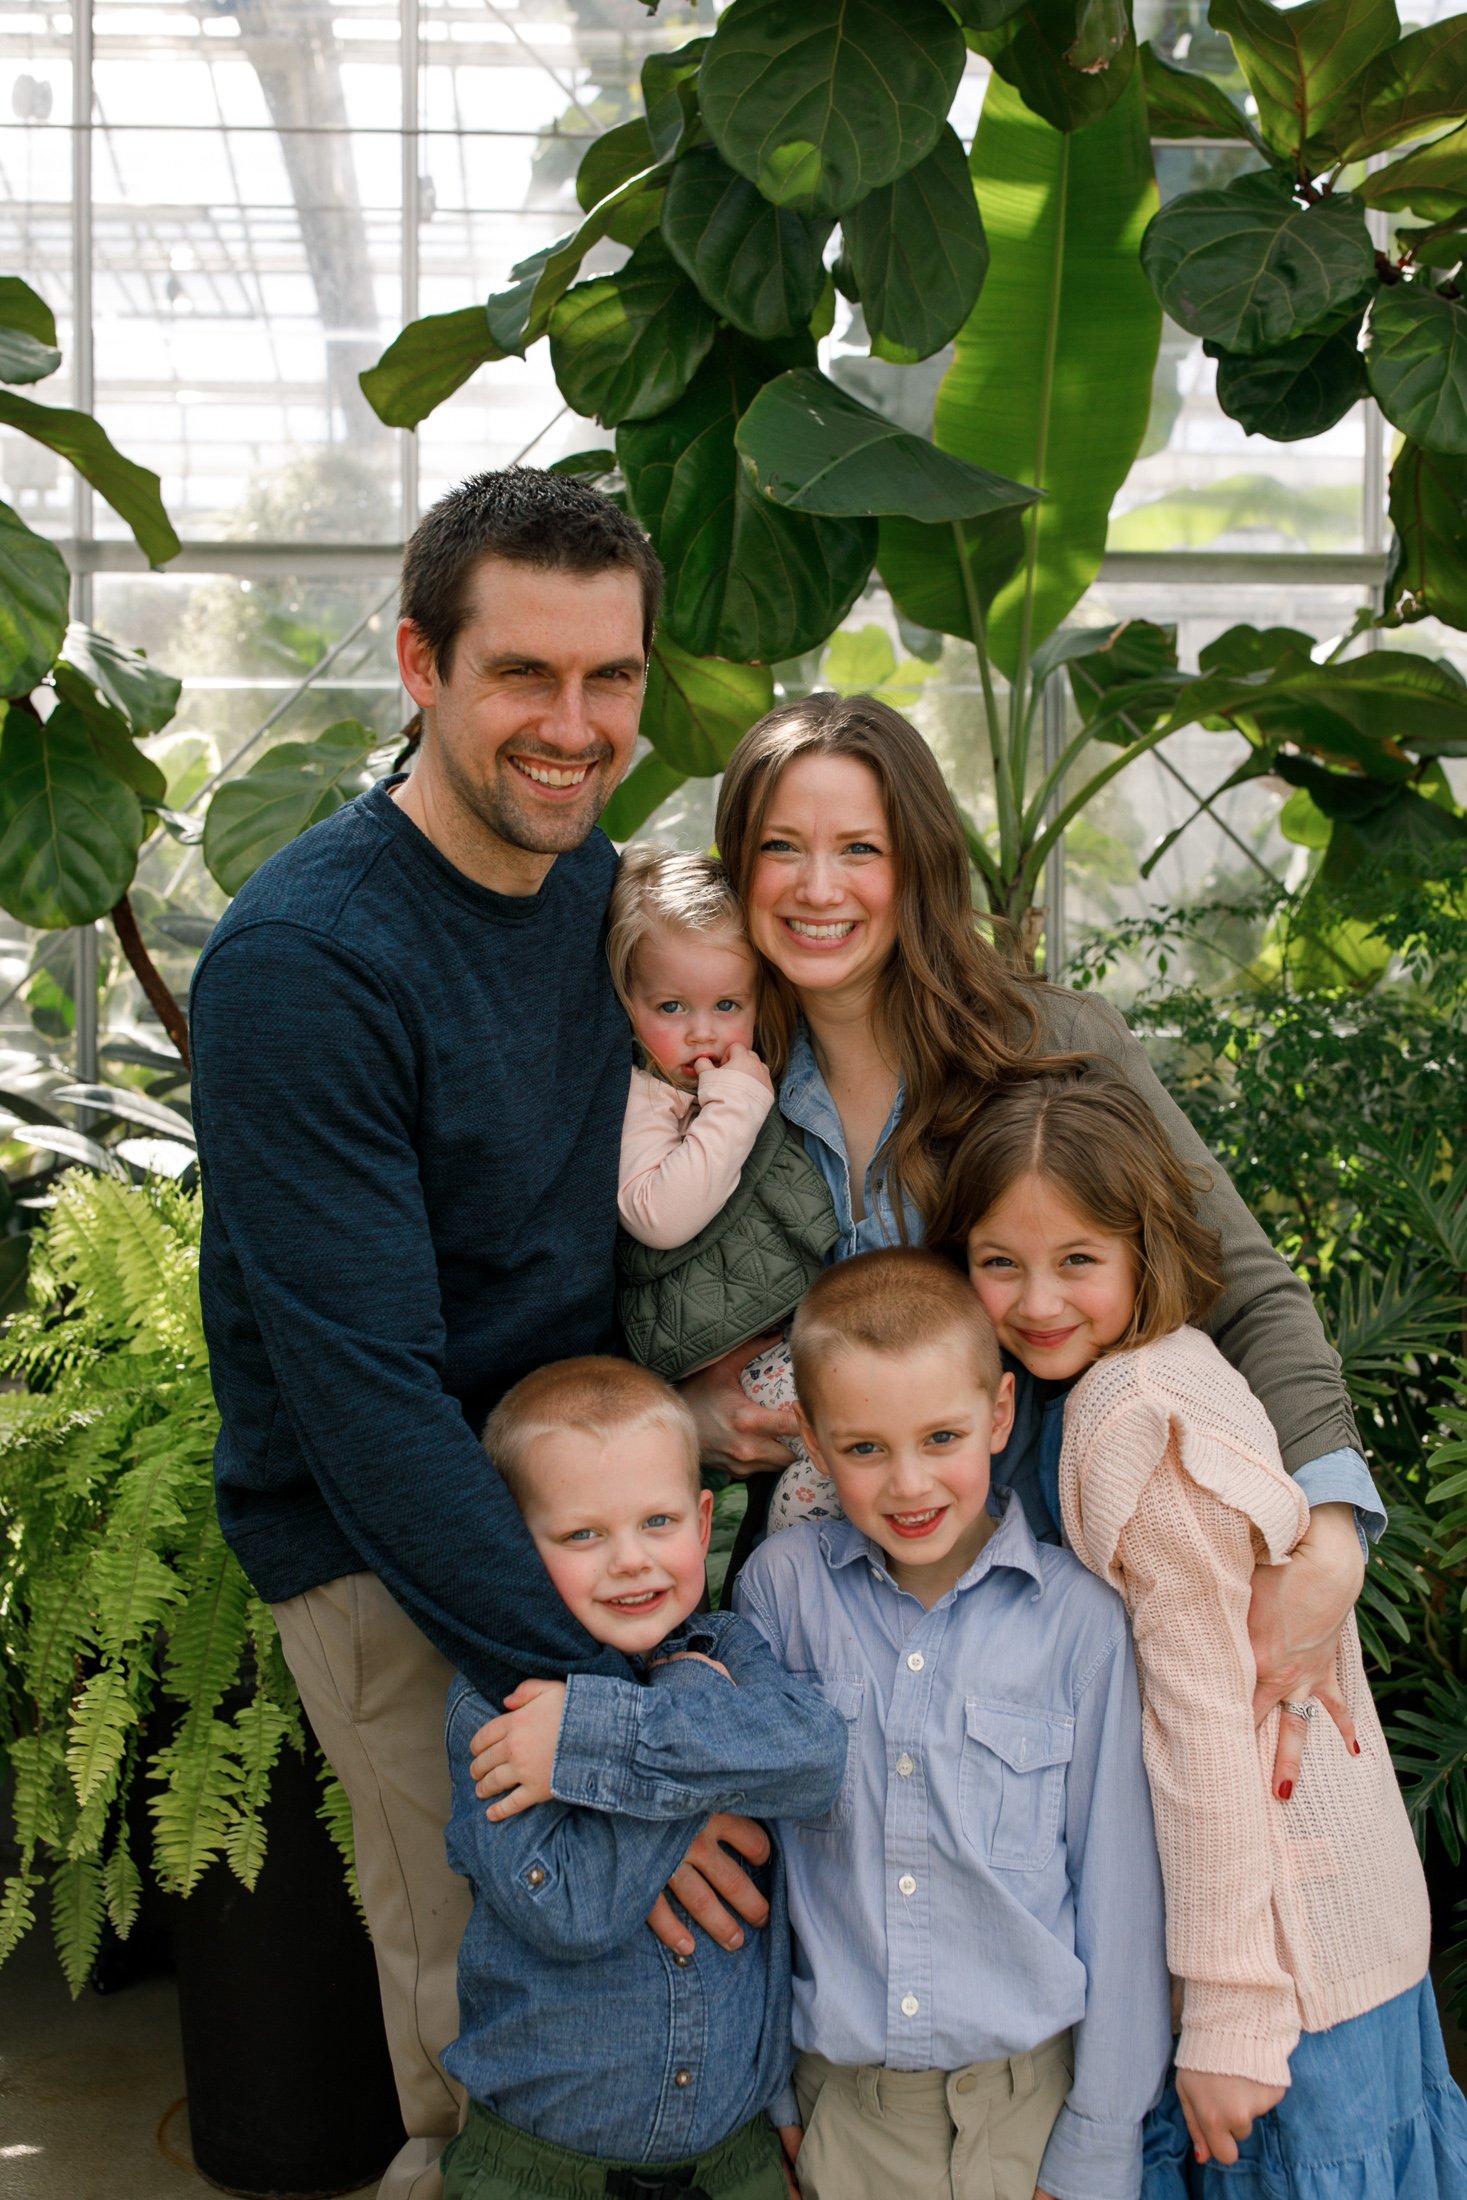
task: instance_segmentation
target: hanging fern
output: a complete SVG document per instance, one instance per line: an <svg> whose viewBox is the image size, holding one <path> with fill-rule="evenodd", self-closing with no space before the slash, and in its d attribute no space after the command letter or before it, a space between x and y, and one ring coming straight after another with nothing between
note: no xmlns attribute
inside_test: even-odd
<svg viewBox="0 0 1467 2200"><path fill-rule="evenodd" d="M304 1742L299 1705L268 1611L253 1594L218 1530L211 1476L217 1424L198 1298L199 1197L162 1180L140 1187L77 1172L62 1179L47 1224L33 1239L28 1302L0 1344L0 1373L26 1388L0 1398L0 1753L13 1775L18 1868L0 1891L0 1962L30 1927L47 1888L61 1966L74 1992L86 1981L104 1917L124 1936L137 1916L147 1866L164 1888L186 1893L216 1858L253 1886L265 1857L264 1808L280 1748ZM137 1779L145 1781L153 1827L150 1857L134 1857L129 1843L127 1801ZM350 1812L336 1813L332 1833L350 1859Z"/></svg>

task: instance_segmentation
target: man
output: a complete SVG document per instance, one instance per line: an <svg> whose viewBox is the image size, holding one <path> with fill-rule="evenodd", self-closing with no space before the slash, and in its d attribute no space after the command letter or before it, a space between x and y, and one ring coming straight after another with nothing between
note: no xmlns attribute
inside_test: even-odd
<svg viewBox="0 0 1467 2200"><path fill-rule="evenodd" d="M274 1615L314 1731L348 1792L408 2145L384 2178L381 2200L434 2200L437 2152L458 2126L459 2098L436 2059L457 2028L454 1966L469 1899L443 1857L450 1794L441 1733L452 1668L495 1699L522 1676L626 1669L563 1611L500 1478L486 1472L476 1433L503 1390L545 1359L616 1349L612 1261L618 1154L630 1059L627 1029L605 966L602 921L616 858L594 823L633 753L662 574L648 542L610 501L571 479L520 469L474 478L433 508L404 556L399 665L424 727L411 776L379 785L266 864L230 906L199 963L192 994L195 1105L206 1201L201 1287L222 1425L215 1475L224 1534ZM692 1854L749 1918L758 1918L724 1853L706 1835ZM690 1875L675 1890L730 1946L738 1932ZM692 1940L662 1905L659 1933L686 1953ZM768 1416L738 1416L758 1456Z"/></svg>

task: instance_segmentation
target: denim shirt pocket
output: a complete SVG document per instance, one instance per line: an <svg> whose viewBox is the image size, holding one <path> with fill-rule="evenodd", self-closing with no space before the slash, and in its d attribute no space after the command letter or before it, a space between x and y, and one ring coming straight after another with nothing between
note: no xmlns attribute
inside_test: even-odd
<svg viewBox="0 0 1467 2200"><path fill-rule="evenodd" d="M1027 1871L1042 1869L1054 1854L1074 1738L1073 1719L1066 1714L970 1697L965 1701L965 1734L960 1771L959 1808L964 1834L975 1849L996 1869Z"/></svg>
<svg viewBox="0 0 1467 2200"><path fill-rule="evenodd" d="M850 1821L858 1781L860 1754L860 1726L865 1688L864 1678L859 1675L825 1675L809 1673L795 1676L811 1683L819 1693L847 1722L847 1754L841 1787L827 1814L822 1818L806 1822L801 1830L816 1835L830 1835L843 1830Z"/></svg>

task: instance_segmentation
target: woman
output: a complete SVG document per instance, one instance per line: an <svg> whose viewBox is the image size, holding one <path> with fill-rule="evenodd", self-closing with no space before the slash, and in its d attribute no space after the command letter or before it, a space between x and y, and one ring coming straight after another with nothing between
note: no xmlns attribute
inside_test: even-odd
<svg viewBox="0 0 1467 2200"><path fill-rule="evenodd" d="M1354 1740L1334 1686L1334 1640L1364 1578L1356 1511L1374 1526L1385 1518L1364 1463L1339 1367L1304 1286L1277 1254L1159 1081L1118 1013L1100 1000L1010 972L975 931L963 827L930 750L906 719L873 698L815 695L776 709L746 734L727 768L717 809L716 840L744 901L750 938L767 967L771 1067L785 1114L799 1126L830 1187L842 1233L835 1257L921 1234L921 1216L935 1204L946 1150L967 1129L993 1085L1074 1052L1107 1055L1151 1104L1181 1160L1214 1180L1200 1212L1221 1235L1225 1283L1209 1332L1266 1407L1285 1459L1312 1507L1309 1531L1288 1566L1258 1570L1251 1623L1261 1718L1275 1702L1319 1697ZM744 1476L787 1464L792 1416L750 1406L737 1386L748 1345L688 1385L708 1456ZM1048 1513L1041 1478L1042 1386L1030 1392L1031 1421L1010 1440L1020 1497L1041 1531ZM1308 1731L1303 1716L1282 1718L1274 1789L1287 1801Z"/></svg>

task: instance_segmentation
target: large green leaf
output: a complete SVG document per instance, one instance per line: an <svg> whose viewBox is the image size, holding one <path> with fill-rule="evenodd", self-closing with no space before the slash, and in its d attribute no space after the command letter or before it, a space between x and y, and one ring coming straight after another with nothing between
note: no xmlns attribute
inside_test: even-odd
<svg viewBox="0 0 1467 2200"><path fill-rule="evenodd" d="M59 693L80 712L95 754L106 770L133 790L146 809L157 809L167 801L167 777L154 760L141 750L123 721L68 667L58 667L56 684Z"/></svg>
<svg viewBox="0 0 1467 2200"><path fill-rule="evenodd" d="M685 783L687 775L677 771L653 751L640 759L617 788L599 820L600 827L614 842L623 843L632 838L651 815Z"/></svg>
<svg viewBox="0 0 1467 2200"><path fill-rule="evenodd" d="M1209 343L1204 348L1218 360L1216 394L1222 411L1245 427L1247 434L1261 434L1276 441L1292 441L1319 435L1343 417L1370 388L1358 339L1364 316L1357 314L1340 326L1311 332L1273 350L1237 356Z"/></svg>
<svg viewBox="0 0 1467 2200"><path fill-rule="evenodd" d="M588 213L629 180L651 168L658 158L644 117L636 117L593 140L581 162L575 179L578 203ZM660 210L659 193L651 188L635 191L624 201L618 202L607 221L606 234L616 241L634 247L657 222Z"/></svg>
<svg viewBox="0 0 1467 2200"><path fill-rule="evenodd" d="M631 200L659 187L666 170L658 163L624 180L593 208L577 228L513 266L509 288L488 298L485 311L491 337L501 348L501 355L523 356L529 346L546 332L553 307L573 282L586 255L594 244L611 235L621 209Z"/></svg>
<svg viewBox="0 0 1467 2200"><path fill-rule="evenodd" d="M61 652L62 663L80 676L103 702L115 711L134 735L156 734L174 718L183 682L153 666L143 652L127 649L83 624L74 623L68 627Z"/></svg>
<svg viewBox="0 0 1467 2200"><path fill-rule="evenodd" d="M662 761L683 777L707 775L722 770L747 729L773 706L773 676L768 667L692 656L663 634L654 642L640 729Z"/></svg>
<svg viewBox="0 0 1467 2200"><path fill-rule="evenodd" d="M61 552L27 526L8 506L0 503L0 697L25 695L47 675L66 635L71 576Z"/></svg>
<svg viewBox="0 0 1467 2200"><path fill-rule="evenodd" d="M1467 308L1419 282L1381 288L1373 309L1367 363L1370 386L1386 417L1404 434L1427 449L1455 455L1467 454Z"/></svg>
<svg viewBox="0 0 1467 2200"><path fill-rule="evenodd" d="M1308 0L1284 10L1266 0L1211 0L1209 18L1213 27L1227 34L1257 104L1260 133L1276 155L1289 160L1297 159L1306 140L1326 130L1352 79L1375 57L1398 40L1400 28L1394 0Z"/></svg>
<svg viewBox="0 0 1467 2200"><path fill-rule="evenodd" d="M0 276L0 383L31 383L54 373L61 363L61 353L57 347L54 315L39 295L17 276Z"/></svg>
<svg viewBox="0 0 1467 2200"><path fill-rule="evenodd" d="M641 80L646 124L656 158L665 159L677 156L689 145L699 124L698 75L709 40L699 36L674 51L650 53L642 65Z"/></svg>
<svg viewBox="0 0 1467 2200"><path fill-rule="evenodd" d="M506 356L490 332L484 306L475 305L461 310L424 317L409 324L390 345L376 365L359 375L360 386L378 417L389 426L412 428L463 385L480 366Z"/></svg>
<svg viewBox="0 0 1467 2200"><path fill-rule="evenodd" d="M874 353L905 364L928 356L952 340L976 303L988 264L987 242L962 143L946 124L931 155L894 182L873 192L844 219L843 249L860 297Z"/></svg>
<svg viewBox="0 0 1467 2200"><path fill-rule="evenodd" d="M1015 508L960 523L928 524L901 517L885 517L880 524L877 559L879 573L900 612L914 624L976 642L979 622L974 615L975 599L984 627L994 599L1018 571L1024 557L1026 542L1022 513Z"/></svg>
<svg viewBox="0 0 1467 2200"><path fill-rule="evenodd" d="M353 720L334 724L309 742L285 742L264 752L242 776L225 784L213 797L207 814L203 846L206 866L225 893L233 896L267 859L363 791L370 778L364 766L379 737Z"/></svg>
<svg viewBox="0 0 1467 2200"><path fill-rule="evenodd" d="M868 577L875 546L875 527L868 521L812 518L782 509L757 492L734 444L734 427L763 384L788 363L788 353L767 351L730 330L721 330L703 367L679 402L651 420L625 423L617 430L617 450L635 511L651 535L669 577L663 623L674 639L694 655L775 662L813 647L837 626Z"/></svg>
<svg viewBox="0 0 1467 2200"><path fill-rule="evenodd" d="M1046 493L1024 520L1035 575L1027 639L1035 642L1059 624L1094 579L1104 551L1109 508L1139 449L1149 415L1161 316L1137 259L1137 247L1156 197L1144 100L1136 77L1110 113L1085 132L1059 133L1030 113L1015 90L999 79L988 86L971 162L992 256L979 305L957 338L954 360L937 396L934 433L941 448ZM1011 672L1020 653L1027 583L1021 575L999 592L989 626L996 662Z"/></svg>
<svg viewBox="0 0 1467 2200"><path fill-rule="evenodd" d="M1387 166L1365 176L1357 187L1358 196L1368 205L1398 212L1408 211L1431 223L1449 220L1467 205L1467 124L1430 144L1415 150Z"/></svg>
<svg viewBox="0 0 1467 2200"><path fill-rule="evenodd" d="M1396 455L1390 476L1389 513L1396 537L1394 556L1385 591L1385 608L1395 621L1406 622L1430 616L1459 629L1467 629L1467 459L1429 451L1407 440Z"/></svg>
<svg viewBox="0 0 1467 2200"><path fill-rule="evenodd" d="M670 251L711 307L745 333L768 342L807 326L825 285L823 250L832 224L773 206L750 181L732 170L712 146L695 148L679 160L670 177L662 214L662 234Z"/></svg>
<svg viewBox="0 0 1467 2200"><path fill-rule="evenodd" d="M1164 140L1199 138L1259 142L1256 131L1214 78L1179 68L1156 51L1149 41L1140 46L1140 64L1152 138Z"/></svg>
<svg viewBox="0 0 1467 2200"><path fill-rule="evenodd" d="M1186 193L1169 202L1154 218L1141 244L1142 263L1169 315L1186 330L1239 354L1271 350L1326 320L1362 305L1375 279L1375 252L1359 203L1348 193L1300 206L1289 177L1271 170L1250 172L1223 187Z"/></svg>
<svg viewBox="0 0 1467 2200"><path fill-rule="evenodd" d="M681 395L709 350L715 330L715 317L656 234L645 239L617 273L575 285L559 299L549 319L550 353L557 386L575 411L609 425L659 412Z"/></svg>
<svg viewBox="0 0 1467 2200"><path fill-rule="evenodd" d="M1135 74L1136 46L1126 0L1024 0L997 33L970 34L968 44L991 60L995 70L1019 92L1029 109L1062 133L1089 129L1118 102ZM1086 62L1084 55L1093 48L1100 57Z"/></svg>
<svg viewBox="0 0 1467 2200"><path fill-rule="evenodd" d="M82 715L63 701L43 726L23 712L9 711L0 738L0 904L24 923L45 930L91 923L113 908L131 884L144 828L143 814L135 794L99 760Z"/></svg>
<svg viewBox="0 0 1467 2200"><path fill-rule="evenodd" d="M1273 668L1253 677L1221 673L1192 682L1172 718L1176 727L1196 719L1225 719L1265 738L1312 750L1329 761L1352 764L1372 778L1397 783L1412 776L1411 757L1467 754L1467 686L1443 664L1411 652L1391 649L1332 664L1316 665L1302 655L1286 655Z"/></svg>
<svg viewBox="0 0 1467 2200"><path fill-rule="evenodd" d="M59 453L75 466L127 524L151 565L158 567L177 554L180 544L161 502L159 476L120 455L100 425L86 413L38 405L33 401L0 389L0 422L15 428Z"/></svg>
<svg viewBox="0 0 1467 2200"><path fill-rule="evenodd" d="M702 117L728 164L755 183L770 201L807 213L838 216L924 159L936 143L966 65L962 34L941 0L800 0L734 0L719 19L700 69Z"/></svg>
<svg viewBox="0 0 1467 2200"><path fill-rule="evenodd" d="M758 490L777 504L799 511L843 517L902 515L927 522L951 521L1035 502L1037 492L951 455L856 400L814 370L800 368L765 384L740 420L736 445L749 464Z"/></svg>
<svg viewBox="0 0 1467 2200"><path fill-rule="evenodd" d="M1457 125L1467 109L1467 15L1456 14L1411 32L1372 60L1340 101L1327 128L1305 147L1305 162L1315 172L1334 159L1354 161L1449 124Z"/></svg>

